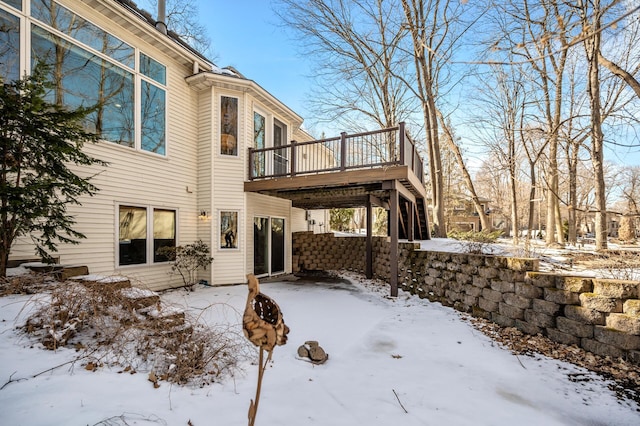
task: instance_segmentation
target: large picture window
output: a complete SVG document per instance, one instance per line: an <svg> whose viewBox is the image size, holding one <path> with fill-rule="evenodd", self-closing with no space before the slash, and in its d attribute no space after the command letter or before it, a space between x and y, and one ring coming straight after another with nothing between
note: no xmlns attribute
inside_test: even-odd
<svg viewBox="0 0 640 426"><path fill-rule="evenodd" d="M19 18L8 13L0 9L0 76L8 81L16 80L20 78L20 57L19 53L20 39L20 23Z"/></svg>
<svg viewBox="0 0 640 426"><path fill-rule="evenodd" d="M238 145L237 141L238 131L238 99L236 98L223 96L221 97L220 122L220 154L238 156Z"/></svg>
<svg viewBox="0 0 640 426"><path fill-rule="evenodd" d="M119 249L118 262L119 266L147 264L151 259L153 263L166 262L168 258L158 253L162 247L176 247L176 210L160 209L148 207L130 206L120 205L119 210Z"/></svg>
<svg viewBox="0 0 640 426"><path fill-rule="evenodd" d="M96 133L104 140L135 149L166 156L166 107L167 97L166 92L167 76L166 67L149 56L52 0L31 0L30 16L23 16L22 22L27 26L26 30L20 31L20 17L0 9L0 75L5 82L20 79L21 46L30 46L28 61L33 69L39 61L49 65L50 80L55 84L48 94L49 101L75 108L79 106L96 107L84 122L86 129ZM1 1L20 9L21 1ZM21 40L19 35L26 33L29 40Z"/></svg>

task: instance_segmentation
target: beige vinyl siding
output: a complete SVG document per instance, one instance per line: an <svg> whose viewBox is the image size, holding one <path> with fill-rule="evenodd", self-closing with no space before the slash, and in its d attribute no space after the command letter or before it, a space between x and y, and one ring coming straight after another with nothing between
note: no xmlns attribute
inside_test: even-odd
<svg viewBox="0 0 640 426"><path fill-rule="evenodd" d="M300 232L308 230L307 220L306 219L307 211L303 209L297 208L291 208L291 228L292 232Z"/></svg>
<svg viewBox="0 0 640 426"><path fill-rule="evenodd" d="M255 217L264 217L285 218L285 273L291 273L291 255L292 257L291 245L292 219L291 221L292 212L291 203L289 200L252 193L247 193L247 216L246 233L249 237L248 240L246 253L247 263L247 273L253 273L253 267L254 248L253 239L253 225Z"/></svg>
<svg viewBox="0 0 640 426"><path fill-rule="evenodd" d="M200 239L208 245L212 252L215 252L212 224L212 219L215 214L212 204L213 172L212 174L213 161L212 157L213 149L212 145L213 135L213 123L212 119L213 113L212 88L198 93L198 153L197 157L198 171L198 179L197 188L193 188L197 195L198 212L205 211L208 215L207 219L198 219L198 239ZM200 270L198 275L200 279L207 280L210 284L212 281L212 266L204 270Z"/></svg>
<svg viewBox="0 0 640 426"><path fill-rule="evenodd" d="M143 43L110 22L102 20L85 7L74 2L71 10L79 10L83 16L129 43L166 66L167 72L166 96L167 102L167 157L139 151L109 142L86 145L84 149L91 155L109 163L107 167L101 166L74 168L82 176L94 175L92 182L101 190L94 196L81 198L82 206L69 206L69 213L73 215L77 223L75 228L87 236L79 245L60 244L58 254L61 263L88 265L90 273L109 275L115 274L127 276L137 281L138 285L156 289L178 285L182 282L176 277L169 276L170 265L166 264L152 264L121 267L117 266L118 226L118 204L171 209L176 210L177 228L177 244L186 244L195 241L198 236L198 157L197 153L198 129L198 94L185 83L184 79L192 70L183 66L181 61L173 60L151 45ZM12 250L12 258L33 257L33 247L26 238L22 238Z"/></svg>

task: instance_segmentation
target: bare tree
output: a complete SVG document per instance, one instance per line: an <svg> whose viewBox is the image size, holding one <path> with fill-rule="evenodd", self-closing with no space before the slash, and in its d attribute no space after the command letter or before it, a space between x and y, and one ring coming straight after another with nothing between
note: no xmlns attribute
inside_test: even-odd
<svg viewBox="0 0 640 426"><path fill-rule="evenodd" d="M276 12L287 27L293 29L306 55L318 65L313 67L312 76L316 83L310 101L316 113L325 121L357 130L370 130L371 125L386 128L395 126L398 122L408 120L416 109L416 102L410 97L405 83L396 76L406 76L407 55L398 48L407 31L400 24L394 2L379 0L312 0L304 2L293 0L279 0Z"/></svg>
<svg viewBox="0 0 640 426"><path fill-rule="evenodd" d="M166 0L166 23L167 29L175 33L184 41L200 52L206 55L212 55L211 48L211 41L209 37L205 26L198 20L199 16L198 3L196 0ZM158 5L158 0L138 0L137 3L142 8L150 11L152 16L157 17Z"/></svg>
<svg viewBox="0 0 640 426"><path fill-rule="evenodd" d="M442 237L446 236L444 209L444 197L439 125L439 116L442 112L437 105L444 95L454 49L460 44L462 35L472 26L473 20L469 20L471 24L463 22L463 16L472 10L462 2L447 0L401 0L405 24L411 37L415 71L415 84L412 88L414 94L421 102L423 113L427 144L432 195L433 223L435 236Z"/></svg>
<svg viewBox="0 0 640 426"><path fill-rule="evenodd" d="M452 155L458 168L465 188L469 194L473 205L479 218L482 229L491 230L491 223L488 219L468 168L466 164L460 147L454 134L451 124L445 120L438 110L438 117L440 120L440 124L444 132L444 141L448 150ZM452 169L445 174L448 181L450 174L455 173ZM445 195L450 195L450 191L443 191Z"/></svg>
<svg viewBox="0 0 640 426"><path fill-rule="evenodd" d="M622 198L625 204L626 213L637 215L640 215L640 166L629 166L624 168L622 172L624 184L621 186Z"/></svg>
<svg viewBox="0 0 640 426"><path fill-rule="evenodd" d="M521 173L519 165L521 156L520 152L524 142L522 141L526 101L526 87L523 81L526 75L515 65L491 65L491 71L481 83L479 91L483 96L475 101L479 106L477 115L474 119L477 133L499 164L499 168L507 174L509 191L509 212L511 228L511 234L514 244L518 243L520 223L518 212L519 208L519 198L518 193Z"/></svg>

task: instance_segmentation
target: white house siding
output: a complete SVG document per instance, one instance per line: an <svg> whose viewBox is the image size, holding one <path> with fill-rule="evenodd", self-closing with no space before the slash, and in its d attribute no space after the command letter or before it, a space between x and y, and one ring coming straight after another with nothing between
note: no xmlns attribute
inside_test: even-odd
<svg viewBox="0 0 640 426"><path fill-rule="evenodd" d="M291 228L292 232L302 232L308 230L307 215L307 211L303 209L297 208L291 208Z"/></svg>
<svg viewBox="0 0 640 426"><path fill-rule="evenodd" d="M173 58L82 5L72 2L61 2L91 21L152 57L167 67L167 156L163 157L106 142L85 146L86 153L109 163L107 167L98 166L75 170L84 175L96 174L92 181L100 190L95 196L81 198L82 206L71 206L69 210L78 223L74 228L88 236L78 245L61 245L57 254L62 264L78 264L87 265L91 273L125 275L152 289L158 289L181 284L179 279L168 275L170 267L166 264L117 267L116 255L118 246L117 209L119 204L177 209L177 244L191 243L197 238L198 216L197 191L189 192L187 188L196 188L198 183L197 164L198 117L197 93L185 83L184 78L191 74L191 68L184 66L184 58ZM33 257L33 247L23 238L12 249L12 258Z"/></svg>
<svg viewBox="0 0 640 426"><path fill-rule="evenodd" d="M292 208L292 232L311 231L315 233L322 233L330 231L329 221L330 215L330 210L326 209L318 210L307 210L296 208Z"/></svg>
<svg viewBox="0 0 640 426"><path fill-rule="evenodd" d="M291 273L291 261L292 251L291 244L292 222L292 208L289 200L252 193L246 193L247 205L247 217L245 231L247 238L247 248L246 253L247 273L253 273L254 248L253 239L253 231L254 217L272 217L285 219L285 273Z"/></svg>
<svg viewBox="0 0 640 426"><path fill-rule="evenodd" d="M197 194L198 214L203 211L207 216L198 219L198 238L205 242L212 250L214 247L214 238L212 227L212 220L214 213L212 199L213 177L212 169L213 167L213 148L212 144L213 138L213 123L212 119L213 111L213 91L211 89L198 92L198 185L192 190ZM212 266L206 270L199 270L199 279L203 279L212 282Z"/></svg>

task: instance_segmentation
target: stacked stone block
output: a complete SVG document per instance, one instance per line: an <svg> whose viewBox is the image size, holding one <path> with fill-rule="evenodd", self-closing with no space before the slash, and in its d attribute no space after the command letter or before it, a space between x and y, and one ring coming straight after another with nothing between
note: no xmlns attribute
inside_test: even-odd
<svg viewBox="0 0 640 426"><path fill-rule="evenodd" d="M366 265L366 238L358 236L336 237L333 233L317 234L310 232L295 232L293 236L293 272L325 270L348 270L364 274ZM376 278L388 280L390 273L390 243L386 237L372 237L373 263L373 273ZM411 243L411 249L418 248ZM409 250L405 249L405 253L409 253Z"/></svg>
<svg viewBox="0 0 640 426"><path fill-rule="evenodd" d="M621 357L640 365L640 282L602 279L538 272L538 260L533 259L453 253L425 252L416 250L409 257L410 267L402 268L401 288L412 293L474 315L485 318L505 327L515 327L528 334L542 334L557 342L580 347L602 356Z"/></svg>

